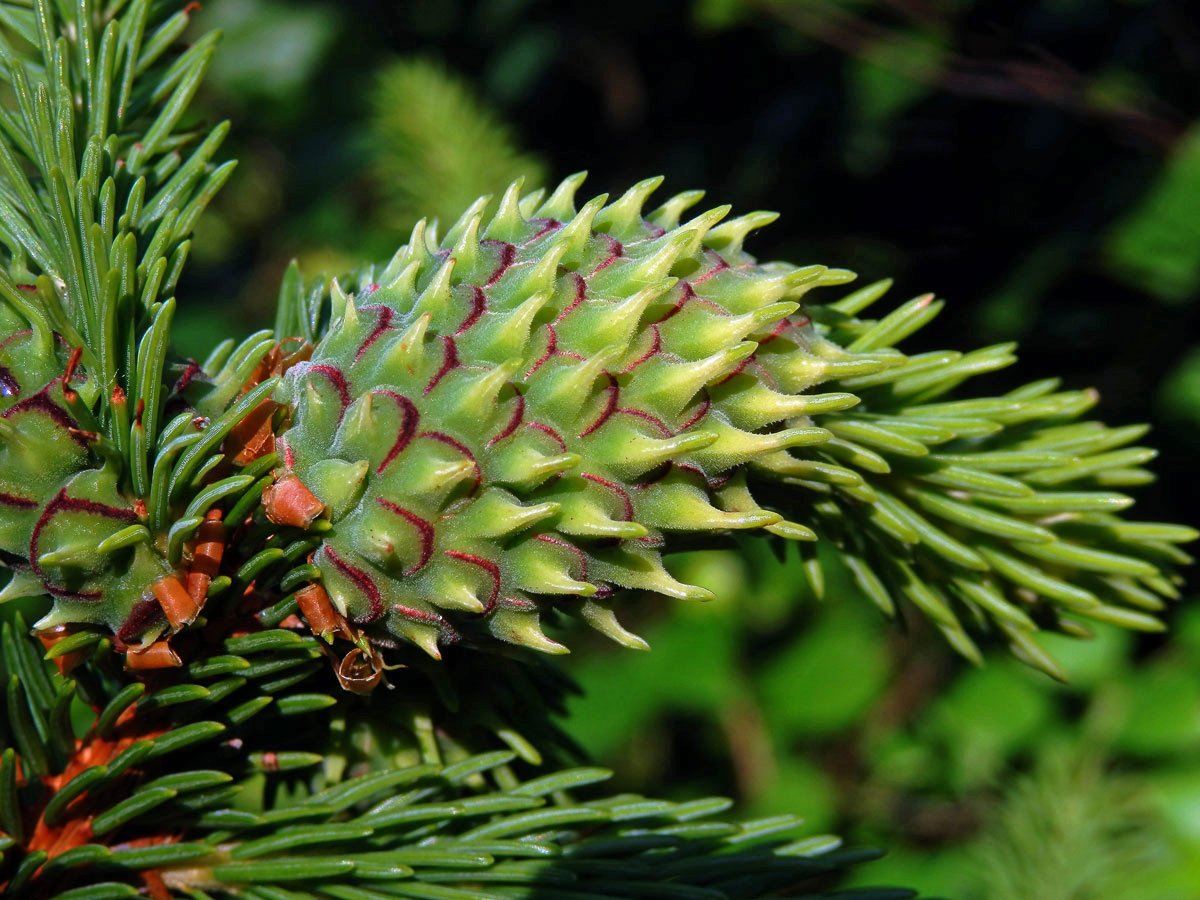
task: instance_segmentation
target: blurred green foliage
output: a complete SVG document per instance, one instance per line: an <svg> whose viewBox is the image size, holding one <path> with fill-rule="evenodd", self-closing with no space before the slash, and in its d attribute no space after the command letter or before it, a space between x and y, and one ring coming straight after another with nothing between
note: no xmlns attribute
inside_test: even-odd
<svg viewBox="0 0 1200 900"><path fill-rule="evenodd" d="M404 233L422 217L435 218L448 228L467 207L483 194L500 194L512 181L523 177L530 186L545 182L545 167L537 158L516 151L510 129L479 101L469 84L449 73L443 66L425 59L405 59L389 64L380 75L372 96L373 113L369 129L370 150L375 163L374 179L385 198L384 224L397 233Z"/></svg>
<svg viewBox="0 0 1200 900"><path fill-rule="evenodd" d="M569 5L540 0L208 0L203 16L228 34L206 102L211 117L234 116L239 171L195 244L199 263L182 291L183 351L199 355L233 324L245 331L264 325L284 265L295 255L308 275L366 256L388 256L420 214L451 218L466 201L522 172L532 179L592 167L597 191L661 170L673 190L709 185L713 201L783 209L787 217L761 237L761 254L850 266L870 278L894 273L912 291L933 287L954 301L939 324L961 345L1020 339L1026 378L1061 370L1072 386L1099 384L1109 420L1153 422L1162 480L1146 508L1147 517L1195 522L1194 450L1200 431L1200 144L1199 39L1185 0L1098 3L1076 0L885 2L881 0L677 0L662 4ZM893 848L862 877L908 884L958 900L1194 900L1200 879L1200 613L1185 596L1168 636L1141 640L1102 626L1093 641L1046 640L1072 680L1065 686L1000 657L977 670L957 661L918 620L898 629L856 599L848 576L831 579L822 602L810 596L795 556L781 566L765 548L679 556L680 578L710 587L722 599L706 605L639 608L652 654L617 654L580 634L573 669L585 692L571 704L570 732L601 763L615 767L629 788L681 796L728 791L751 813L799 812L858 841Z"/></svg>
<svg viewBox="0 0 1200 900"><path fill-rule="evenodd" d="M961 664L916 618L906 633L846 594L856 590L847 574L830 582L824 602L807 593L798 557L780 565L751 546L739 553L697 553L675 559L679 576L709 587L724 598L641 626L653 652L629 661L596 644L572 668L584 692L570 704L567 728L600 762L615 767L631 791L678 780L683 791L730 791L757 815L801 809L817 828L847 828L892 849L870 874L962 900L1121 898L1190 899L1200 871L1200 608L1179 616L1177 638L1136 656L1130 634L1102 625L1089 643L1052 636L1046 643L1073 678L1061 685L1013 661L996 658L980 669Z"/></svg>
<svg viewBox="0 0 1200 900"><path fill-rule="evenodd" d="M1196 200L1200 195L1200 132L1192 131L1179 140L1159 175L1146 193L1129 212L1115 224L1109 236L1108 254L1111 265L1120 277L1167 302L1185 302L1193 300L1200 285L1200 219L1197 215Z"/></svg>
<svg viewBox="0 0 1200 900"><path fill-rule="evenodd" d="M213 84L224 92L245 102L268 102L280 118L303 110L302 94L310 75L337 38L339 17L333 9L319 4L276 0L216 0L206 5L206 16L219 22L223 32L223 50L214 63L210 77Z"/></svg>

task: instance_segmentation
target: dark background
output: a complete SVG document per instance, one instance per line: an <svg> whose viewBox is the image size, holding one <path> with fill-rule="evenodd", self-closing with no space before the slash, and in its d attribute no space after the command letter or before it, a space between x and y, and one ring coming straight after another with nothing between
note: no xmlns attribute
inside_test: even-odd
<svg viewBox="0 0 1200 900"><path fill-rule="evenodd" d="M461 113L419 90L442 137L422 147L416 115L385 100L386 71L415 57L435 62L500 123L526 169L556 180L583 167L592 172L585 191L619 193L640 177L665 174L667 193L703 186L711 203L780 211L782 219L749 242L757 256L851 268L867 280L895 276L895 302L931 290L951 301L941 318L905 346L912 351L1020 340L1022 365L980 381L976 389L1002 390L1047 374L1101 389L1104 420L1152 423L1160 482L1138 492L1140 517L1194 523L1200 487L1191 469L1200 435L1200 143L1200 13L1194 3L1102 0L859 0L712 0L603 3L212 0L200 14L228 32L205 103L209 114L235 120L231 152L243 162L196 245L182 349L199 355L231 322L244 331L267 325L279 274L294 255L309 273L387 256L404 240L422 201L434 209L446 194L421 176L448 156L468 188L495 162L496 146L475 146ZM811 811L814 824L895 849L864 874L966 898L1198 898L1200 890L1200 622L1182 605L1172 637L1136 640L1104 631L1092 646L1053 642L1074 680L1064 688L997 657L989 669L969 671L916 623L904 631L883 623L841 583L822 606L803 593L796 570L748 554L685 557L686 577L723 588L726 599L700 611L647 607L644 630L656 653L634 660L587 648L572 669L590 693L573 707L572 731L632 789L732 793L749 811Z"/></svg>

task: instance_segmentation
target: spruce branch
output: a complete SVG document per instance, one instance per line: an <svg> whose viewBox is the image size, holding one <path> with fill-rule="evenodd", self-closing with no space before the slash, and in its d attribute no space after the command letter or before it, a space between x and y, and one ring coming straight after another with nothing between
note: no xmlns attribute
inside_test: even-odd
<svg viewBox="0 0 1200 900"><path fill-rule="evenodd" d="M0 728L0 890L15 900L113 900L143 896L323 900L380 900L384 898L609 898L633 894L712 899L763 897L783 888L798 899L843 896L826 890L834 877L875 852L841 848L836 837L796 835L801 821L789 815L734 824L719 818L730 802L713 798L678 803L625 794L604 794L599 787L612 773L589 766L530 772L513 751L478 745L461 717L423 710L419 696L391 699L385 720L372 719L368 701L355 701L338 691L319 660L319 641L282 629L231 637L195 650L186 668L153 683L127 682L106 640L66 638L48 651L65 674L47 667L19 615L1 628L0 681L6 686L6 719ZM881 888L852 896L900 900L911 891ZM66 715L71 706L88 708L87 722Z"/></svg>
<svg viewBox="0 0 1200 900"><path fill-rule="evenodd" d="M179 45L194 8L181 2L37 2L8 5L0 22L0 73L13 99L0 110L0 361L0 508L0 560L15 572L0 600L47 593L58 603L41 628L76 622L107 626L122 641L148 646L170 623L194 619L208 583L195 582L185 594L177 572L185 549L217 502L235 503L254 480L253 470L216 472L226 454L217 453L272 387L268 373L249 379L274 341L254 341L228 366L205 378L206 397L181 397L197 369L169 357L174 294L197 220L234 168L213 162L229 123L210 127L190 121L188 111L220 36L211 32L187 47ZM157 596L169 598L171 611L157 610Z"/></svg>
<svg viewBox="0 0 1200 900"><path fill-rule="evenodd" d="M53 332L81 354L79 372L88 378L82 401L124 465L138 495L148 491L148 456L158 435L163 398L164 364L176 285L187 258L195 222L232 173L234 163L216 164L212 160L229 129L228 122L211 128L190 122L187 112L211 59L220 35L211 32L183 50L177 44L189 21L192 5L179 2L35 2L9 5L0 25L0 77L14 96L13 105L0 111L0 240L4 265L0 275L0 296L34 331L38 352L47 358L55 353Z"/></svg>

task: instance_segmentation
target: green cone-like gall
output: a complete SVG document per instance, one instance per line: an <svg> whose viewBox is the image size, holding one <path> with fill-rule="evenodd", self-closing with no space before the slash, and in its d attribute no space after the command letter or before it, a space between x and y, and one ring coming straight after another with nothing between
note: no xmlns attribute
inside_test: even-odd
<svg viewBox="0 0 1200 900"><path fill-rule="evenodd" d="M762 212L725 222L726 206L679 223L700 193L678 195L646 216L642 206L660 179L643 180L612 204L603 195L575 208L579 176L564 181L545 202L512 185L489 216L481 199L440 239L423 223L382 273L368 277L350 294L333 284L331 323L309 361L290 370L276 394L295 414L280 442L282 477L296 476L324 506L332 524L314 558L334 605L354 622L407 638L435 656L446 642L495 638L558 653L565 649L542 633L538 612L548 606L579 615L623 644L644 646L615 620L611 595L623 587L694 599L708 592L676 581L662 566L661 551L678 534L757 529L806 542L825 536L837 542L867 592L889 612L897 595L923 608L969 656L975 650L956 617L962 606L1000 628L1017 651L1038 662L1029 634L1056 604L1137 627L1154 627L1145 597L1172 589L1150 558L1189 534L1092 532L1093 543L1115 540L1134 557L1083 548L1059 537L1126 504L1119 494L1039 494L1031 472L1073 485L1146 458L1079 463L1091 450L1115 447L1141 434L1085 422L1068 451L1022 449L1043 425L1067 422L1095 401L1092 393L1055 393L1051 382L961 408L928 403L970 376L1012 362L1011 347L907 357L891 346L934 317L942 304L921 296L878 322L854 317L887 288L876 284L826 307L799 308L808 289L850 280L847 271L756 262L741 250L747 232L775 218Z"/></svg>

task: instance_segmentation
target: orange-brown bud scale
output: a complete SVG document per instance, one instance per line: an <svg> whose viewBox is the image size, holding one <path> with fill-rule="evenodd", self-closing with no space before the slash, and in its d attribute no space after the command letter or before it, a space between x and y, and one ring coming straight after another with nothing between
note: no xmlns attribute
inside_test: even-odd
<svg viewBox="0 0 1200 900"><path fill-rule="evenodd" d="M132 649L125 654L125 667L131 671L148 671L182 666L182 660L166 640L156 642L141 650Z"/></svg>
<svg viewBox="0 0 1200 900"><path fill-rule="evenodd" d="M243 385L243 391L247 391L268 378L281 374L297 363L310 359L313 351L313 345L298 338L285 338L274 346L260 361ZM289 352L285 348L290 346L296 347Z"/></svg>
<svg viewBox="0 0 1200 900"><path fill-rule="evenodd" d="M295 596L302 614L315 635L322 637L335 632L349 638L349 630L345 619L334 609L324 588L320 584L312 583L297 591Z"/></svg>
<svg viewBox="0 0 1200 900"><path fill-rule="evenodd" d="M73 348L67 363L62 377L62 381L64 397L68 403L74 403L78 398L77 393L70 386L70 382L73 378L82 354L83 346L78 346Z"/></svg>
<svg viewBox="0 0 1200 900"><path fill-rule="evenodd" d="M272 419L279 405L268 398L259 404L232 429L225 443L225 453L232 454L233 465L244 466L256 459L273 451L275 440Z"/></svg>
<svg viewBox="0 0 1200 900"><path fill-rule="evenodd" d="M223 557L225 548L226 530L223 523L221 509L210 509L198 530L191 563L186 579L188 595L199 606L203 606L211 580L218 574Z"/></svg>
<svg viewBox="0 0 1200 900"><path fill-rule="evenodd" d="M151 588L171 625L172 629L176 631L192 623L200 612L200 606L174 575L167 575L155 581Z"/></svg>
<svg viewBox="0 0 1200 900"><path fill-rule="evenodd" d="M324 510L324 505L304 484L297 475L288 473L274 484L266 488L263 493L263 505L268 519L275 524L307 528Z"/></svg>

